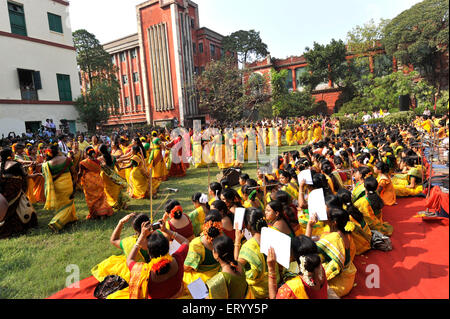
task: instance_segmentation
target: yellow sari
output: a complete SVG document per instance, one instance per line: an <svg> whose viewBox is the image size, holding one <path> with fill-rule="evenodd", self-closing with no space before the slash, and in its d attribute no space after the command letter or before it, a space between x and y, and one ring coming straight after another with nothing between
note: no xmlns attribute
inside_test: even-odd
<svg viewBox="0 0 450 319"><path fill-rule="evenodd" d="M247 283L244 275L238 275L222 272L220 272L206 282L206 284L209 289L209 299L254 299L252 292Z"/></svg>
<svg viewBox="0 0 450 319"><path fill-rule="evenodd" d="M255 299L264 299L268 298L268 273L267 264L264 255L260 251L260 247L257 241L253 238L252 238L243 244L239 253L239 258L247 261L244 267L245 274L247 282L254 295Z"/></svg>
<svg viewBox="0 0 450 319"><path fill-rule="evenodd" d="M391 236L393 232L393 226L388 223L383 221L382 212L374 212L367 197L363 196L358 200L354 204L355 208L356 206L364 216L364 221L368 224L370 229L378 231L384 234L384 235Z"/></svg>
<svg viewBox="0 0 450 319"><path fill-rule="evenodd" d="M183 280L187 286L188 285L199 278L206 282L215 275L217 274L220 269L220 265L212 256L212 252L205 248L201 241L201 237L196 237L191 241L189 245L189 249L184 265L190 267L194 269L194 271L185 271L184 273Z"/></svg>
<svg viewBox="0 0 450 319"><path fill-rule="evenodd" d="M131 159L132 162L134 162L133 167L131 170L129 179L131 188L131 194L132 198L138 199L142 199L147 197L149 193L149 184L148 177L144 175L143 171L145 171L144 161L141 155L134 155Z"/></svg>
<svg viewBox="0 0 450 319"><path fill-rule="evenodd" d="M339 297L343 297L349 293L353 287L356 273L357 270L353 263L356 250L353 241L350 236L350 246L348 250L346 250L343 238L336 232L331 232L333 233L324 234L319 241L316 242L322 262L322 266L324 267L326 274L329 287L332 288Z"/></svg>
<svg viewBox="0 0 450 319"><path fill-rule="evenodd" d="M48 226L55 231L59 231L68 223L73 222L78 220L75 209L74 199L69 199L73 192L73 184L70 172L65 172L60 175L57 180L53 180L53 175L49 163L47 162L42 164L42 170L45 180L45 192L46 200L44 209L49 210L55 210L56 214L50 222Z"/></svg>
<svg viewBox="0 0 450 319"><path fill-rule="evenodd" d="M422 167L419 165L410 169L406 175L394 175L392 181L394 188L396 196L400 197L404 197L413 196L417 195L423 191L422 180ZM410 188L406 187L410 184L411 177L415 177L416 181L414 188Z"/></svg>
<svg viewBox="0 0 450 319"><path fill-rule="evenodd" d="M102 170L100 174L104 184L104 191L106 196L107 202L113 209L119 210L125 207L126 203L129 199L125 196L124 191L128 186L125 179L120 176L115 169L107 166L102 166Z"/></svg>

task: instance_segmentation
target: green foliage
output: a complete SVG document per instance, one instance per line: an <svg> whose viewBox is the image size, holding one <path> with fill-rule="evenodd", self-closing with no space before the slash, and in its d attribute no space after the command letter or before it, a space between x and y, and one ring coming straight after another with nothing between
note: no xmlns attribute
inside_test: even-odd
<svg viewBox="0 0 450 319"><path fill-rule="evenodd" d="M347 39L348 51L354 54L362 54L366 53L371 50L379 48L379 44L383 37L383 30L386 25L390 22L390 20L380 19L380 23L376 24L372 18L370 21L362 26L357 26L347 33Z"/></svg>
<svg viewBox="0 0 450 319"><path fill-rule="evenodd" d="M370 119L367 124L379 124L383 123L386 125L390 125L405 124L412 123L415 118L416 114L412 111L402 111L404 112L399 112L391 114L381 118ZM340 114L334 114L331 118L338 118L340 122L341 127L343 130L347 130L359 127L365 124L362 120L360 114L355 117L349 118Z"/></svg>
<svg viewBox="0 0 450 319"><path fill-rule="evenodd" d="M394 56L398 61L405 65L410 64L421 70L422 75L426 77L432 84L438 87L441 79L444 77L448 77L448 73L443 72L439 73L435 72L438 66L443 71L440 58L441 54L448 50L449 30L449 4L448 0L425 0L404 11L387 24L384 30L384 36L382 40L387 53Z"/></svg>
<svg viewBox="0 0 450 319"><path fill-rule="evenodd" d="M441 91L441 97L437 100L436 107L436 113L437 115L441 115L448 114L449 112L449 90L445 90L447 91Z"/></svg>
<svg viewBox="0 0 450 319"><path fill-rule="evenodd" d="M356 96L352 101L345 103L339 111L341 114L365 111L372 111L382 109L388 109L392 114L399 108L399 97L405 95L417 98L420 104L428 105L432 103L435 90L423 79L419 80L417 71L406 74L400 71L381 77L376 77L372 74L365 76L359 81L354 84L357 90Z"/></svg>
<svg viewBox="0 0 450 319"><path fill-rule="evenodd" d="M315 105L314 99L311 94L305 91L300 92L294 91L295 92L289 93L278 99L274 101L273 110L273 114L274 116L283 118L305 116L312 115Z"/></svg>
<svg viewBox="0 0 450 319"><path fill-rule="evenodd" d="M271 82L272 94L272 98L276 101L282 98L289 93L289 91L286 85L286 78L288 74L288 70L285 69L278 71L272 68L271 71Z"/></svg>
<svg viewBox="0 0 450 319"><path fill-rule="evenodd" d="M348 78L351 77L351 71L346 59L347 51L345 44L342 40L337 41L332 39L330 43L331 44L323 45L314 42L313 50L307 47L304 56L308 62L307 71L301 75L301 82L305 84L310 92L314 90L317 85L321 83L326 83L330 80L341 88L346 87Z"/></svg>
<svg viewBox="0 0 450 319"><path fill-rule="evenodd" d="M233 52L237 53L239 58L239 62L245 64L250 63L257 59L267 56L270 53L267 49L267 45L263 42L260 36L260 33L253 30L245 31L247 30L240 30L235 32L230 35L223 38L222 43L223 47L225 51Z"/></svg>
<svg viewBox="0 0 450 319"><path fill-rule="evenodd" d="M241 119L245 109L242 105L244 101L244 87L242 82L243 72L239 70L236 64L231 58L228 57L217 61L211 61L206 67L205 71L198 77L196 77L196 87L199 97L199 106L204 112L208 112L213 118L219 119L224 122L229 121L236 121Z"/></svg>

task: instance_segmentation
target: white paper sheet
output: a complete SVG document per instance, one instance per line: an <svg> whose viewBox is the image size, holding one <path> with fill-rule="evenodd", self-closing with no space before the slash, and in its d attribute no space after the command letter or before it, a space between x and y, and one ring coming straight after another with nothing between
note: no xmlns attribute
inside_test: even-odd
<svg viewBox="0 0 450 319"><path fill-rule="evenodd" d="M298 176L298 179L299 185L302 180L305 180L307 185L313 185L311 170L307 169L309 170L304 170L300 172Z"/></svg>
<svg viewBox="0 0 450 319"><path fill-rule="evenodd" d="M327 215L327 213L323 189L321 188L311 191L308 196L308 209L310 218L315 214L317 214L319 222L320 221L324 221L328 220Z"/></svg>
<svg viewBox="0 0 450 319"><path fill-rule="evenodd" d="M233 229L236 229L242 230L244 217L245 213L245 208L241 207L235 208L234 221ZM238 224L236 228L236 223Z"/></svg>
<svg viewBox="0 0 450 319"><path fill-rule="evenodd" d="M208 289L206 285L201 278L198 278L198 279L194 281L190 284L187 287L193 298L194 299L205 299L209 294Z"/></svg>
<svg viewBox="0 0 450 319"><path fill-rule="evenodd" d="M175 240L174 240L170 243L169 250L169 255L171 255L176 252L179 248L180 246L181 248L181 244Z"/></svg>
<svg viewBox="0 0 450 319"><path fill-rule="evenodd" d="M281 265L287 269L289 269L290 265L291 243L291 237L285 234L273 229L267 227L263 227L261 231L260 252L265 254L267 257L269 248L271 247L275 250L276 258L277 262Z"/></svg>

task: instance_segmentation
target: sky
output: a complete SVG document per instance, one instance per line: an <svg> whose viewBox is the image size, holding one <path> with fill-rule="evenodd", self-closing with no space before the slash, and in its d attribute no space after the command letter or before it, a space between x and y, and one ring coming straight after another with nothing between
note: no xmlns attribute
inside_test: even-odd
<svg viewBox="0 0 450 319"><path fill-rule="evenodd" d="M259 31L263 42L267 44L271 56L277 58L284 58L295 55L302 55L305 51L305 47L312 47L314 42L321 44L328 44L332 39L345 41L348 32L358 25L362 26L372 19L377 23L382 19L391 19L422 0L317 0L313 1L309 0L193 0L199 7L199 14L200 26L209 28L225 36L239 30L254 30ZM94 34L103 44L137 32L137 23L135 6L145 0L70 0L70 21L72 30L85 29Z"/></svg>

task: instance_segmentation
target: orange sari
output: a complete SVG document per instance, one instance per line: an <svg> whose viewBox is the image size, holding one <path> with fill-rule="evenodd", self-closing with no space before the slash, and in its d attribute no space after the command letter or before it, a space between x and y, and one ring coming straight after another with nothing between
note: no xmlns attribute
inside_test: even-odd
<svg viewBox="0 0 450 319"><path fill-rule="evenodd" d="M394 205L396 202L396 195L394 186L390 178L386 177L378 177L378 179L379 187L383 187L380 193L379 194L383 201L385 205L390 206Z"/></svg>
<svg viewBox="0 0 450 319"><path fill-rule="evenodd" d="M83 171L81 179L81 184L83 187L87 205L89 209L89 214L86 219L93 219L97 217L104 216L110 216L114 214L112 207L108 204L106 196L104 192L104 184L103 180L100 175L101 171L101 167L99 162L89 159L85 159L80 163L80 167Z"/></svg>

